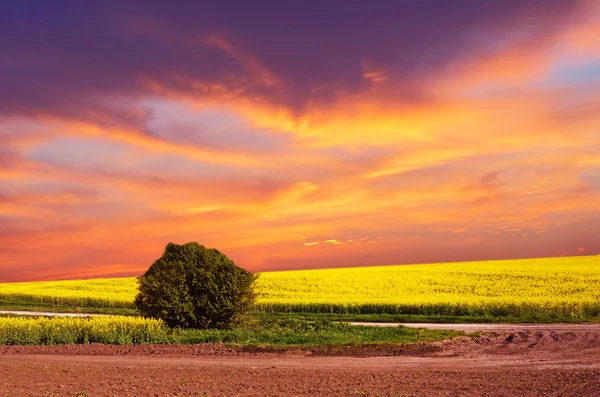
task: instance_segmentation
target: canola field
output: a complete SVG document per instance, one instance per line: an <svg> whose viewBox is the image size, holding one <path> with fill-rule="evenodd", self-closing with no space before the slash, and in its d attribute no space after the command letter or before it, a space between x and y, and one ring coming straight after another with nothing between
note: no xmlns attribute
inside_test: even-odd
<svg viewBox="0 0 600 397"><path fill-rule="evenodd" d="M582 319L600 316L600 256L581 257L412 265L274 272L261 273L257 285L260 297L256 309L267 312L284 312L374 314L459 315L465 316L474 315L526 317L556 317ZM0 302L33 302L45 305L67 305L78 307L132 308L137 286L136 278L120 278L74 281L0 284Z"/></svg>
<svg viewBox="0 0 600 397"><path fill-rule="evenodd" d="M127 278L116 278L38 282L10 283L0 284L0 300L7 302L30 302L44 306L48 305L81 307L116 308L134 308L133 302L137 289L137 280L133 277Z"/></svg>
<svg viewBox="0 0 600 397"><path fill-rule="evenodd" d="M162 321L137 317L106 317L84 318L0 317L0 345L43 345L100 343L121 345L125 344L164 343L168 341L169 330Z"/></svg>

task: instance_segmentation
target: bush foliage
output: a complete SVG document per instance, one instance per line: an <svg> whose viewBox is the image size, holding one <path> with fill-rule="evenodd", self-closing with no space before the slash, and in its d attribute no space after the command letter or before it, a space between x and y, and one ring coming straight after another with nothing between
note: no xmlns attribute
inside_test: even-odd
<svg viewBox="0 0 600 397"><path fill-rule="evenodd" d="M257 276L237 266L225 255L215 249L209 249L195 242L182 245L169 243L162 257L155 261L145 274L139 278L139 292L135 299L135 305L143 316L161 319L170 327L195 328L224 328L238 322L252 306L256 297L254 287Z"/></svg>

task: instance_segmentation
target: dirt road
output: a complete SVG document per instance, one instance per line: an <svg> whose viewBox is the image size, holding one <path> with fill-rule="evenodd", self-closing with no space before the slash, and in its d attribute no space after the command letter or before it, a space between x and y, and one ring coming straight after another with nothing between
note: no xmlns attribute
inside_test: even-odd
<svg viewBox="0 0 600 397"><path fill-rule="evenodd" d="M451 330L469 332L504 332L527 331L546 330L550 329L554 331L569 332L600 332L600 323L573 324L569 323L551 324L456 324L434 323L391 323L355 322L351 322L350 325L361 326L396 327L401 326L412 328L424 328L434 330Z"/></svg>
<svg viewBox="0 0 600 397"><path fill-rule="evenodd" d="M79 313L59 312L48 312L28 311L0 310L0 315L30 316L39 317L37 316L56 317L102 317L108 315L102 314Z"/></svg>
<svg viewBox="0 0 600 397"><path fill-rule="evenodd" d="M250 349L242 351L219 345L173 346L105 346L101 345L36 347L0 346L0 396L309 396L600 396L600 331L588 328L561 330L546 325L472 339L465 337L439 343L414 346L410 348L391 346L366 349L309 349L272 353Z"/></svg>
<svg viewBox="0 0 600 397"><path fill-rule="evenodd" d="M567 323L563 324L455 324L433 323L393 323L371 322L350 322L351 325L362 326L395 327L402 326L412 328L423 328L435 330L452 330L470 332L505 332L523 330L527 330L546 329L550 328L556 331L583 331L600 332L600 323L584 324L571 324ZM23 316L73 317L104 317L109 315L104 314L53 312L15 311L6 311L0 310L0 315L5 314Z"/></svg>

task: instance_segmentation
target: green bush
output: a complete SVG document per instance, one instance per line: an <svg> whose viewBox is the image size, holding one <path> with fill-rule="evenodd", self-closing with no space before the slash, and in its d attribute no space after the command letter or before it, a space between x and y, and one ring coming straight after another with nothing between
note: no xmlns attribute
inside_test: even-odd
<svg viewBox="0 0 600 397"><path fill-rule="evenodd" d="M208 249L198 243L193 242L182 245L169 243L162 257L152 264L145 274L139 278L139 292L135 299L135 305L143 316L161 319L171 327L194 328L225 328L239 321L251 308L256 298L254 287L257 276L235 265L234 262L216 249Z"/></svg>

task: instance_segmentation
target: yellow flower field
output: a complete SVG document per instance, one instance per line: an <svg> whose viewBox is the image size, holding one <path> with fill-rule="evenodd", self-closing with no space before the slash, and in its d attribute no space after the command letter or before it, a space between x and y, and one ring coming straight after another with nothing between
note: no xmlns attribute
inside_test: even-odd
<svg viewBox="0 0 600 397"><path fill-rule="evenodd" d="M586 318L600 315L600 256L580 257L417 265L274 272L261 273L258 284L259 293L258 310L284 312L362 313L523 316ZM132 308L137 286L136 278L0 284L0 300L83 307Z"/></svg>
<svg viewBox="0 0 600 397"><path fill-rule="evenodd" d="M77 307L130 308L134 307L133 300L137 290L137 280L132 277L126 278L57 281L43 282L33 282L0 284L0 300L19 302L33 302L42 305L65 305Z"/></svg>
<svg viewBox="0 0 600 397"><path fill-rule="evenodd" d="M155 343L165 343L168 339L168 329L162 321L137 317L106 317L84 318L6 317L0 317L0 345L41 345L89 343L126 344Z"/></svg>
<svg viewBox="0 0 600 397"><path fill-rule="evenodd" d="M575 257L543 259L381 267L269 273L262 277L260 286L262 291L261 308L268 311L291 311L357 313L380 313L436 315L557 316L580 318L600 315L600 257Z"/></svg>

